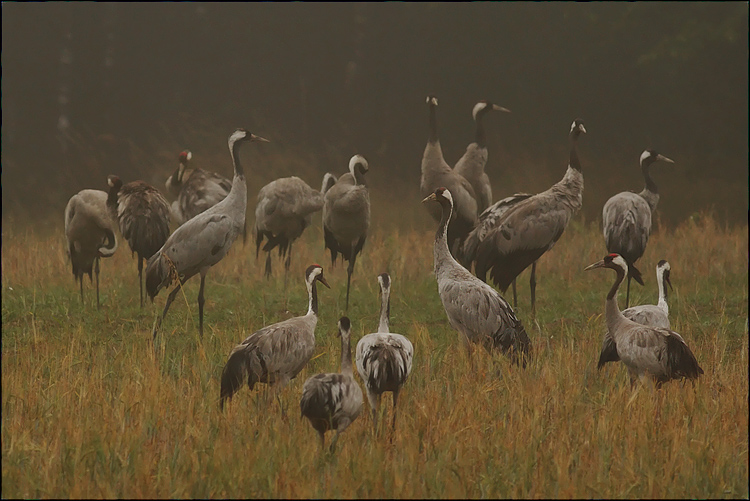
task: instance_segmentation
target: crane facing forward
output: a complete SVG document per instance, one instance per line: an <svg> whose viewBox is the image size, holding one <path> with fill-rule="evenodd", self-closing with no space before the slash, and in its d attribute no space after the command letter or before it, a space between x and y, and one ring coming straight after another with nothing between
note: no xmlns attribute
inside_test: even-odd
<svg viewBox="0 0 750 501"><path fill-rule="evenodd" d="M617 354L629 371L631 384L634 384L637 378L643 379L652 378L658 388L663 383L675 379L696 379L705 372L699 365L696 358L680 334L669 329L642 325L625 317L619 309L617 302L617 292L628 271L628 265L623 257L615 253L605 256L602 260L587 267L584 269L606 268L613 269L618 276L607 296L605 314L609 334L615 343Z"/></svg>
<svg viewBox="0 0 750 501"><path fill-rule="evenodd" d="M199 314L199 330L202 338L203 332L203 317L205 277L209 269L223 259L244 227L247 202L247 189L244 171L240 163L239 154L239 146L244 142L269 141L240 128L234 131L229 137L228 144L234 168L234 177L229 195L220 202L181 225L169 238L158 252L149 260L146 272L146 287L152 301L161 289L170 285L175 278L178 283L168 296L162 315L158 319L153 332L154 338L171 304L184 283L199 272L201 280L198 298Z"/></svg>
<svg viewBox="0 0 750 501"><path fill-rule="evenodd" d="M653 150L647 149L641 154L640 163L645 182L645 187L640 193L622 192L613 196L605 203L602 214L603 230L607 252L620 254L626 261L629 269L626 298L626 309L629 305L629 298L630 282L636 269L634 264L644 253L651 230L653 213L657 206L659 199L658 189L650 175L650 166L657 161L669 163L675 162Z"/></svg>
<svg viewBox="0 0 750 501"><path fill-rule="evenodd" d="M306 417L319 435L321 443L321 449L325 450L325 433L329 430L335 430L335 435L329 449L333 451L340 435L360 414L363 404L363 397L361 389L353 376L350 341L351 329L350 319L342 316L338 323L339 335L341 339L341 365L339 373L325 373L314 375L305 381L300 402L301 417Z"/></svg>

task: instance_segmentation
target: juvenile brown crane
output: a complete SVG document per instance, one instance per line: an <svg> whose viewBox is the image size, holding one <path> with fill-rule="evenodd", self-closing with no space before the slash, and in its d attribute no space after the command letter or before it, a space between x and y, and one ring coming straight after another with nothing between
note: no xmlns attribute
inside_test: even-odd
<svg viewBox="0 0 750 501"><path fill-rule="evenodd" d="M226 400L230 400L246 380L251 391L258 382L273 385L275 394L299 374L314 354L315 346L315 330L318 319L318 300L316 283L320 281L325 287L330 287L324 276L322 267L314 264L308 267L305 274L305 282L308 290L309 306L306 314L266 326L250 335L232 350L221 376L220 408L223 409Z"/></svg>
<svg viewBox="0 0 750 501"><path fill-rule="evenodd" d="M356 347L356 366L359 374L366 387L367 395L373 418L373 428L377 431L378 410L382 394L386 392L392 392L393 398L393 413L392 428L395 429L396 419L396 406L399 393L411 371L414 352L413 344L403 335L390 332L389 323L391 278L387 273L382 273L378 278L381 295L381 304L379 325L376 333L367 334L361 338Z"/></svg>
<svg viewBox="0 0 750 501"><path fill-rule="evenodd" d="M640 193L622 192L611 197L604 205L602 214L603 230L607 251L611 253L618 253L626 260L629 269L626 298L626 309L629 305L629 294L631 278L635 278L634 274L637 270L633 264L644 254L650 233L652 222L652 216L657 206L659 199L658 188L650 176L650 166L657 161L669 163L675 162L651 149L647 149L641 154L640 161L641 168L645 183L645 187ZM642 281L636 280L642 285Z"/></svg>
<svg viewBox="0 0 750 501"><path fill-rule="evenodd" d="M137 254L140 295L140 305L143 306L143 264L155 254L164 244L169 235L170 208L168 202L158 190L144 181L134 181L124 185L118 176L110 175L108 179L109 191L107 202L107 207L111 218L118 223L121 234L127 240L132 253Z"/></svg>
<svg viewBox="0 0 750 501"><path fill-rule="evenodd" d="M453 207L453 200L450 191L441 187L423 200L423 202L436 201L441 205L442 217L435 237L434 250L434 270L438 285L438 291L451 326L459 332L466 348L471 362L472 344L480 344L490 353L496 349L507 355L516 363L521 363L524 368L531 351L530 340L523 326L510 306L496 290L473 275L453 258L448 249L447 236L447 227Z"/></svg>
<svg viewBox="0 0 750 501"><path fill-rule="evenodd" d="M171 304L186 281L200 272L201 280L198 298L199 314L199 330L202 338L203 332L203 317L205 277L210 268L222 260L244 227L247 202L247 189L244 171L239 160L239 147L244 142L269 142L241 128L236 130L229 136L228 143L234 169L234 177L229 195L220 202L181 225L169 238L148 263L146 274L146 287L152 301L161 289L170 285L175 278L178 283L168 296L162 315L158 319L153 332L154 338Z"/></svg>
<svg viewBox="0 0 750 501"><path fill-rule="evenodd" d="M64 217L68 256L71 262L73 275L80 284L81 301L83 301L83 275L87 273L92 280L92 270L96 275L96 285L97 309L100 305L99 286L100 258L112 257L117 248L118 242L114 231L115 225L109 215L106 204L108 194L100 190L85 189L72 196L65 208Z"/></svg>
<svg viewBox="0 0 750 501"><path fill-rule="evenodd" d="M349 161L349 172L342 175L330 189L325 192L322 218L323 224L325 248L330 250L332 266L335 265L338 254L342 254L342 259L349 262L347 269L347 284L346 309L348 310L349 295L351 278L357 256L361 252L367 237L370 221L370 202L369 193L365 183L364 174L369 171L368 163L363 156L356 154Z"/></svg>
<svg viewBox="0 0 750 501"><path fill-rule="evenodd" d="M622 282L629 272L626 260L618 254L613 253L606 256L602 260L587 267L584 269L607 268L612 269L618 274L615 282L607 295L605 313L608 331L616 346L617 354L627 368L630 376L631 384L635 384L636 379L654 379L658 388L663 383L675 379L696 379L705 372L699 365L696 358L680 334L667 328L654 327L640 324L625 317L619 309L617 302L617 292Z"/></svg>

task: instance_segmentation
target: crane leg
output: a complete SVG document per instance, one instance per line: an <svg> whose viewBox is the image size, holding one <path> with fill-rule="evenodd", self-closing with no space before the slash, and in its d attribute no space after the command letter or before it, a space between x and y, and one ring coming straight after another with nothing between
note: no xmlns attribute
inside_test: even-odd
<svg viewBox="0 0 750 501"><path fill-rule="evenodd" d="M399 389L397 389L393 391L393 414L392 425L392 429L395 433L396 420L397 408L397 400L399 392Z"/></svg>
<svg viewBox="0 0 750 501"><path fill-rule="evenodd" d="M512 285L513 295L513 304L514 308L517 308L517 294L516 283L516 279L513 279Z"/></svg>
<svg viewBox="0 0 750 501"><path fill-rule="evenodd" d="M629 306L629 295L630 287L631 277L632 276L628 275L627 285L626 300L626 310Z"/></svg>
<svg viewBox="0 0 750 501"><path fill-rule="evenodd" d="M530 281L531 306L532 314L536 313L535 312L535 297L536 279L535 275L536 267L536 261L532 262L532 267Z"/></svg>
<svg viewBox="0 0 750 501"><path fill-rule="evenodd" d="M377 395L369 390L369 387L367 390L367 395L371 410L373 421L373 430L376 435L377 433L377 424L380 395Z"/></svg>
<svg viewBox="0 0 750 501"><path fill-rule="evenodd" d="M165 307L161 316L158 320L153 332L153 339L155 339L158 330L162 322L165 317L170 306L177 294L181 290L183 283L180 281L178 281L178 285L175 288L169 295L166 302Z"/></svg>
<svg viewBox="0 0 750 501"><path fill-rule="evenodd" d="M83 296L83 274L81 274L79 278L80 288L80 293L81 299L82 305L84 301Z"/></svg>
<svg viewBox="0 0 750 501"><path fill-rule="evenodd" d="M346 307L346 311L348 311L349 296L351 276L353 272L354 265L356 258L355 250L353 245L352 247L352 252L349 260L349 264L347 268L347 284Z"/></svg>
<svg viewBox="0 0 750 501"><path fill-rule="evenodd" d="M99 275L100 269L99 262L99 258L98 256L95 260L95 269L94 269L96 277L96 287L97 305L97 309L101 308L100 307L99 286Z"/></svg>
<svg viewBox="0 0 750 501"><path fill-rule="evenodd" d="M203 311L205 300L204 295L205 275L203 272L201 275L201 280L198 298L199 314L199 327L200 337L203 338Z"/></svg>
<svg viewBox="0 0 750 501"><path fill-rule="evenodd" d="M138 271L139 275L140 297L140 303L141 309L143 306L143 283L142 276L143 264L143 260L139 254L138 256Z"/></svg>
<svg viewBox="0 0 750 501"><path fill-rule="evenodd" d="M265 276L266 278L270 278L272 270L271 269L271 251L267 252L267 256L265 266Z"/></svg>

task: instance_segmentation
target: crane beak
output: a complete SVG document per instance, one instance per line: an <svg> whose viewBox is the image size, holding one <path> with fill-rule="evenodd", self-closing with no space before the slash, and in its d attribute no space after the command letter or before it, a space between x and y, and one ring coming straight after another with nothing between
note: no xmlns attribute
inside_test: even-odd
<svg viewBox="0 0 750 501"><path fill-rule="evenodd" d="M436 200L436 197L434 193L432 193L426 197L422 200L422 203L429 202L427 201L432 201Z"/></svg>
<svg viewBox="0 0 750 501"><path fill-rule="evenodd" d="M504 107L494 104L492 106L493 110L498 111L509 113L512 111Z"/></svg>
<svg viewBox="0 0 750 501"><path fill-rule="evenodd" d="M656 160L674 164L675 162L671 159L660 154L658 154Z"/></svg>
<svg viewBox="0 0 750 501"><path fill-rule="evenodd" d="M582 133L586 134L587 132L583 124L579 124L578 127L579 131Z"/></svg>
<svg viewBox="0 0 750 501"><path fill-rule="evenodd" d="M270 142L270 141L264 138L251 133L250 136L250 140L253 141L266 142Z"/></svg>
<svg viewBox="0 0 750 501"><path fill-rule="evenodd" d="M318 280L324 285L328 288L330 289L330 286L325 278L321 275L319 275Z"/></svg>
<svg viewBox="0 0 750 501"><path fill-rule="evenodd" d="M600 261L595 263L588 266L584 269L584 271L588 271L592 269L604 267L605 265L604 259Z"/></svg>

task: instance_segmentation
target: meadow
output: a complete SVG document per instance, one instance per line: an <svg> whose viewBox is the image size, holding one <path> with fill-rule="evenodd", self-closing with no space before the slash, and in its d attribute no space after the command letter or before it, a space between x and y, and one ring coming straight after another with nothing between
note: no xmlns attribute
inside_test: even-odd
<svg viewBox="0 0 750 501"><path fill-rule="evenodd" d="M324 254L320 214L293 249L292 266L285 286L283 268L275 253L273 278L263 278L263 254L256 262L254 242L236 242L227 257L209 272L206 282L205 334L198 338L197 277L191 280L173 305L153 345L150 331L167 298L165 291L140 309L136 265L124 240L114 256L101 262L101 309L96 308L95 289L86 277L83 304L66 256L62 220L32 229L18 221L5 220L2 229L2 498L292 497L297 498L465 497L562 498L735 498L748 496L748 225L725 226L709 214L696 214L672 228L658 227L639 265L647 285L631 287L631 305L657 302L654 267L661 258L671 262L674 289L669 298L672 328L682 334L706 373L695 384L672 382L660 389L639 385L632 389L622 363L595 368L604 332L604 298L615 277L611 270L582 271L606 254L598 223L575 218L554 248L539 260L536 317L529 312L528 269L519 278L517 313L532 340L533 360L525 370L512 365L503 357L476 350L474 372L442 308L431 268L435 224L415 202L378 220L378 199L373 197L373 228L354 271L349 312L354 346L360 337L376 330L379 305L377 275L386 270L392 277L391 330L408 336L416 347L412 373L400 396L397 428L374 434L366 400L360 416L341 437L334 454L321 454L316 432L299 415L299 400L304 380L317 372L338 372L340 353L335 323L344 312L347 269ZM277 402L267 403L264 384L251 393L243 386L223 414L218 407L220 374L231 348L260 327L307 311L304 269L311 263L321 263L332 289L319 288L320 312L316 356L281 394L284 418ZM390 397L382 405L387 424L391 411Z"/></svg>

